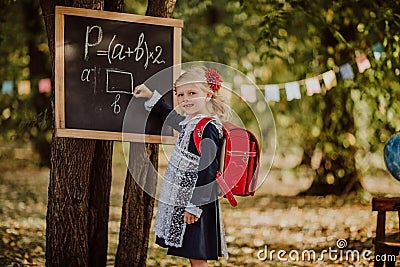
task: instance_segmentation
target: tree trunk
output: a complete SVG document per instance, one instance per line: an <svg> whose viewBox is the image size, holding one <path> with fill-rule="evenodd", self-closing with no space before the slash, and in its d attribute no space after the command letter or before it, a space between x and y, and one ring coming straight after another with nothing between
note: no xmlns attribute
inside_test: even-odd
<svg viewBox="0 0 400 267"><path fill-rule="evenodd" d="M130 266L146 266L147 251L148 247L150 228L153 214L154 200L154 194L150 195L143 190L138 184L145 185L147 190L155 190L157 180L155 178L156 173L153 171L158 169L158 145L154 144L146 144L146 151L143 151L143 144L137 143L131 143L130 148L129 168L127 172L124 192L119 241L116 257L115 267ZM150 161L153 166L149 165L149 159ZM149 181L153 184L148 184Z"/></svg>
<svg viewBox="0 0 400 267"><path fill-rule="evenodd" d="M68 138L57 138L54 133L51 146L51 164L50 179L48 191L48 202L46 224L46 266L106 266L107 254L109 207L109 200L110 196L113 142ZM54 69L55 47L55 25L54 21L55 13L55 5L82 7L94 9L102 9L105 4L101 1L51 1L41 0L41 6L48 36L48 41ZM122 3L118 0L119 4L111 5L122 10ZM52 98L52 105L54 111L54 92ZM54 89L54 70L52 80Z"/></svg>
<svg viewBox="0 0 400 267"><path fill-rule="evenodd" d="M174 8L175 6L176 0L149 0L148 2L148 6L146 12L146 16L164 17L168 18L172 17Z"/></svg>
<svg viewBox="0 0 400 267"><path fill-rule="evenodd" d="M112 161L113 141L96 141L94 153L93 164L91 171L89 190L89 222L88 227L89 262L89 266L106 266L107 260L108 236L109 207L110 201L110 195L112 175Z"/></svg>
<svg viewBox="0 0 400 267"><path fill-rule="evenodd" d="M137 267L146 266L146 262L151 222L153 217L154 197L153 199L156 184L146 185L154 190L150 195L143 191L142 189L135 181L157 181L153 176L158 175L151 170L158 170L158 144L146 144L146 152L142 148L143 145L132 143L130 147L130 157L129 161L131 165L127 172L124 192L119 241L116 257L115 267L133 266ZM149 0L146 15L150 16L165 17L172 17L173 10L175 5L176 0ZM154 168L148 165L148 157ZM129 170L132 170L132 174Z"/></svg>
<svg viewBox="0 0 400 267"><path fill-rule="evenodd" d="M89 266L89 243L88 239L89 207L89 195L90 177L95 146L96 141L67 138L58 138L53 135L52 148L52 153L50 179L48 197L48 206L46 222L47 223L46 234L46 266Z"/></svg>

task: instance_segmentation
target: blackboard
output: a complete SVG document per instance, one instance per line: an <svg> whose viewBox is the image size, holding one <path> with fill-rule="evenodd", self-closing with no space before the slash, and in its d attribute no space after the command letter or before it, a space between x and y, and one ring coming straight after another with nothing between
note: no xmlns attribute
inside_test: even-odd
<svg viewBox="0 0 400 267"><path fill-rule="evenodd" d="M143 141L157 143L173 143L175 139L171 128L164 127L156 114L150 114L144 109L143 100L134 98L132 94L135 86L149 80L152 76L161 72L156 82L150 79L151 88L163 94L165 101L173 106L173 96L172 92L173 82L179 73L173 66L180 64L181 32L183 22L179 20L93 10L65 7L56 7L56 42L55 75L56 99L55 103L56 117L56 136L125 141ZM135 120L129 123L129 127L123 126L126 113Z"/></svg>

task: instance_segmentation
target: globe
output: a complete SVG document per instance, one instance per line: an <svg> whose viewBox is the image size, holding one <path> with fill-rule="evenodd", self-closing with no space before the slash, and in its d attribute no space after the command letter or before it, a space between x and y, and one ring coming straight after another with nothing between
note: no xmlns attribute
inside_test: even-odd
<svg viewBox="0 0 400 267"><path fill-rule="evenodd" d="M384 159L386 166L388 170L394 178L400 181L400 133L392 135L386 144L384 150Z"/></svg>

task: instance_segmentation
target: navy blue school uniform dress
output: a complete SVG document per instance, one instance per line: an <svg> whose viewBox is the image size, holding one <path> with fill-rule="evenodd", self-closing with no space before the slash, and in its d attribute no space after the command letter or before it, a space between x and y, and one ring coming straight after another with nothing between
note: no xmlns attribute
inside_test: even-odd
<svg viewBox="0 0 400 267"><path fill-rule="evenodd" d="M218 199L218 186L215 179L218 168L217 152L219 145L221 135L217 128L213 123L209 123L204 129L202 139L206 140L213 145L202 148L201 156L195 146L192 134L189 141L188 151L201 157L200 162L198 176L191 200L193 204L202 211L200 217L197 222L190 224L186 224L184 232L182 246L179 247L167 245L164 238L156 236L156 244L168 249L167 254L191 259L208 260L216 260L226 251L223 227L220 217L220 209ZM182 122L188 119L177 113L166 103L160 98L152 107L151 113L155 112L168 124L180 132L182 126ZM210 185L206 194L200 189L206 185ZM183 222L183 215L181 219Z"/></svg>

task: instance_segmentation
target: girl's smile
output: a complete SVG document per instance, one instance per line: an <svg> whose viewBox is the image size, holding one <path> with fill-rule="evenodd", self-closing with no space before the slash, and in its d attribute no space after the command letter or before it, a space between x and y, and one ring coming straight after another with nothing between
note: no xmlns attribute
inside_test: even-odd
<svg viewBox="0 0 400 267"><path fill-rule="evenodd" d="M181 106L185 109L188 109L194 106L193 104L187 103L185 104L184 104Z"/></svg>

